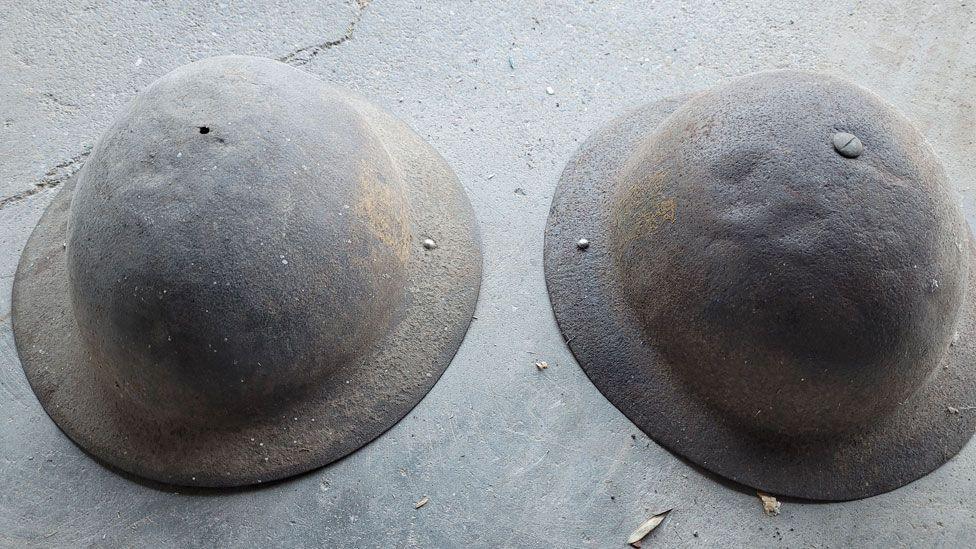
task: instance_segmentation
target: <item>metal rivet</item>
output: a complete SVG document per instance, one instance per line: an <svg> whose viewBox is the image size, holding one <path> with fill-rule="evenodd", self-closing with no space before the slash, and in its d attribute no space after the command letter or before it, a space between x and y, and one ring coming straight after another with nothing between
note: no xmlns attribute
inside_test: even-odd
<svg viewBox="0 0 976 549"><path fill-rule="evenodd" d="M579 239L576 245L579 250L585 250L589 247L590 243L587 239L583 238L582 238L580 239Z"/></svg>
<svg viewBox="0 0 976 549"><path fill-rule="evenodd" d="M436 242L433 240L429 238L428 238L423 241L423 247L428 250L432 250L436 248L437 246Z"/></svg>
<svg viewBox="0 0 976 549"><path fill-rule="evenodd" d="M838 153L847 158L855 158L861 155L864 148L862 143L859 138L852 134L844 132L840 132L833 135L832 142L834 147Z"/></svg>

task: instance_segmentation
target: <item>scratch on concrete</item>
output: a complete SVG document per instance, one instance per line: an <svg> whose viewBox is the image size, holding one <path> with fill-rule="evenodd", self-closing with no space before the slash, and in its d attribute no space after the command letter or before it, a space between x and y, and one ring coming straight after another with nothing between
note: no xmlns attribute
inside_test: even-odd
<svg viewBox="0 0 976 549"><path fill-rule="evenodd" d="M75 104L60 98L52 92L45 92L41 94L41 101L46 104L51 105L56 110L75 112L79 110L79 106Z"/></svg>
<svg viewBox="0 0 976 549"><path fill-rule="evenodd" d="M327 41L298 49L278 58L279 61L296 66L302 66L307 64L318 55L324 51L340 45L351 39L356 27L361 20L366 9L373 0L356 0L358 8L356 15L349 24L344 34L337 39Z"/></svg>
<svg viewBox="0 0 976 549"><path fill-rule="evenodd" d="M82 166L85 160L91 152L91 146L87 145L79 154L58 164L46 172L42 179L29 189L20 192L0 199L0 210L11 204L25 199L47 189L55 188L75 174Z"/></svg>

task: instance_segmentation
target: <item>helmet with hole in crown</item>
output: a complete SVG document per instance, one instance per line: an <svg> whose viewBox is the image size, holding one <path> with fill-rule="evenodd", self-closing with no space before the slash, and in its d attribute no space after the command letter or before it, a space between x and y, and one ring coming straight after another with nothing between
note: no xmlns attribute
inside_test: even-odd
<svg viewBox="0 0 976 549"><path fill-rule="evenodd" d="M77 178L49 208L24 253L15 284L14 316L18 348L29 380L50 415L67 434L96 457L122 469L163 482L212 486L238 485L274 480L333 461L372 440L406 414L426 393L449 363L471 319L480 279L480 252L469 206L450 169L428 145L391 116L361 98L271 59L231 56L205 60L176 69L142 91L100 139ZM422 246L428 238L437 238L436 251Z"/></svg>

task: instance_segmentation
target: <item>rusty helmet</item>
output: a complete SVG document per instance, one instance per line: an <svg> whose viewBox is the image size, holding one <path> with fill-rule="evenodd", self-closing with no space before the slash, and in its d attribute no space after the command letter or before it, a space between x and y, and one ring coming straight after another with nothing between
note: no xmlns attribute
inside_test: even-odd
<svg viewBox="0 0 976 549"><path fill-rule="evenodd" d="M472 316L480 282L481 257L471 209L452 171L430 146L386 112L359 97L282 63L253 57L231 56L208 59L178 68L144 89L101 137L78 176L63 189L41 219L22 256L15 280L13 310L16 341L26 375L45 409L64 432L95 457L125 471L162 482L203 486L233 486L274 480L329 463L361 447L397 422L429 391L457 351Z"/></svg>
<svg viewBox="0 0 976 549"><path fill-rule="evenodd" d="M931 471L953 456L974 433L976 415L957 413L976 396L973 241L938 159L918 131L881 98L855 85L826 75L780 71L751 75L704 92L660 101L622 115L588 140L563 173L547 225L545 251L546 280L559 326L584 370L609 400L652 438L703 467L750 486L785 495L832 500L865 497L894 489Z"/></svg>

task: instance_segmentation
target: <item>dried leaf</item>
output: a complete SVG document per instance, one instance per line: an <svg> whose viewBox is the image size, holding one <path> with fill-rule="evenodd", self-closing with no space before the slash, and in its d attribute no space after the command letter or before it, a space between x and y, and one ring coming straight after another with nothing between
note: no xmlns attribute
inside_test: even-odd
<svg viewBox="0 0 976 549"><path fill-rule="evenodd" d="M763 510L766 515L771 516L775 516L780 514L781 503L774 497L761 491L757 491L757 494L763 505Z"/></svg>
<svg viewBox="0 0 976 549"><path fill-rule="evenodd" d="M415 509L418 509L424 506L429 502L429 496L425 496L415 503Z"/></svg>
<svg viewBox="0 0 976 549"><path fill-rule="evenodd" d="M652 516L639 526L627 539L627 543L635 547L639 547L642 540L662 522L671 511L673 509L668 509Z"/></svg>
<svg viewBox="0 0 976 549"><path fill-rule="evenodd" d="M549 368L549 366L547 362L543 361L539 361L535 363L535 365L539 371L544 370Z"/></svg>

